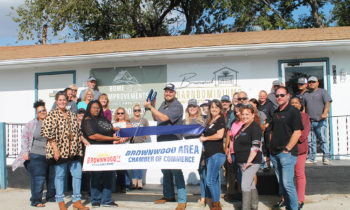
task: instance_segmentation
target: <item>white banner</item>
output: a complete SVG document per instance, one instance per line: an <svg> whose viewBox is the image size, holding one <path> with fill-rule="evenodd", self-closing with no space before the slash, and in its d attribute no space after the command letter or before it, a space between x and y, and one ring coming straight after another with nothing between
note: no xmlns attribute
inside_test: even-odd
<svg viewBox="0 0 350 210"><path fill-rule="evenodd" d="M165 142L132 144L121 144L89 145L86 149L83 167L83 171L104 171L115 170L138 169L196 169L199 167L199 163L202 151L202 143L197 139L190 139L192 140L169 141Z"/></svg>

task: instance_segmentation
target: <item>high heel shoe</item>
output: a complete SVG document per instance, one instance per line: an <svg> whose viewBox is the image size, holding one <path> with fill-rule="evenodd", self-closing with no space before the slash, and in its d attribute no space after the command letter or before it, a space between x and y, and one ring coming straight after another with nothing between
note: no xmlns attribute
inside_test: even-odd
<svg viewBox="0 0 350 210"><path fill-rule="evenodd" d="M298 210L302 209L304 204L304 202L300 203L298 203Z"/></svg>

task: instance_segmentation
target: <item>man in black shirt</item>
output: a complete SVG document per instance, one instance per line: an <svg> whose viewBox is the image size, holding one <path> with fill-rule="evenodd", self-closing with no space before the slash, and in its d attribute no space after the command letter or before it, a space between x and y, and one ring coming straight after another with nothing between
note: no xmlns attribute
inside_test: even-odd
<svg viewBox="0 0 350 210"><path fill-rule="evenodd" d="M276 109L273 103L268 99L268 95L266 91L262 89L259 93L259 103L258 110L263 112L267 115L266 116L265 130L263 134L264 139L263 146L263 153L267 168L266 170L270 170L270 143L269 145L270 139L271 123L274 112Z"/></svg>
<svg viewBox="0 0 350 210"><path fill-rule="evenodd" d="M287 209L298 209L298 199L296 190L294 184L294 169L297 159L298 152L297 147L297 143L303 129L301 116L299 110L289 104L290 95L288 91L285 87L281 87L276 90L276 100L279 106L275 112L272 119L271 142L270 141L271 154L271 158L279 184L280 193L284 198Z"/></svg>
<svg viewBox="0 0 350 210"><path fill-rule="evenodd" d="M175 125L182 124L183 112L183 108L180 102L176 98L176 89L173 83L168 83L164 89L164 101L161 105L158 110L154 108L155 102L151 105L149 101L144 102L144 107L149 109L152 113L153 118L157 121L157 126L166 125ZM182 210L186 208L186 201L187 197L186 193L184 177L182 171L183 170L166 169L162 169L163 177L163 198L155 201L156 204L162 204L166 202L175 202L175 197L174 186L173 181L175 176L175 183L177 188L178 198L178 205L176 209ZM178 135L161 135L157 136L157 142L166 141L181 140L182 137Z"/></svg>

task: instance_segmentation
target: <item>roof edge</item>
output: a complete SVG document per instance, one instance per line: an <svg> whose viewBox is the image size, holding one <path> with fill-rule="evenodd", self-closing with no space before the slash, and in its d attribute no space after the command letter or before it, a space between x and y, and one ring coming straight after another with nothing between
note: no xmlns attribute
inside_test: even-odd
<svg viewBox="0 0 350 210"><path fill-rule="evenodd" d="M104 58L113 57L117 58L130 57L149 56L182 54L195 53L220 52L230 51L249 50L279 49L290 47L306 47L329 46L333 46L350 45L350 39L346 39L344 40L334 40L318 41L296 42L274 43L255 44L239 45L233 45L213 46L201 47L179 48L172 49L152 50L141 51L119 52L108 53L90 54L86 54L70 56L46 57L38 58L16 59L10 60L0 60L0 66L17 65L29 64L42 63L59 62L72 61L78 61L87 60L93 58Z"/></svg>

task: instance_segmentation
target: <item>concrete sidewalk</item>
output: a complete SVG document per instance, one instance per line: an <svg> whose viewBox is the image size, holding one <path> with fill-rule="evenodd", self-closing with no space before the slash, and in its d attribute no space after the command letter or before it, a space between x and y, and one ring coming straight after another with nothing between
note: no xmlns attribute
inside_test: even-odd
<svg viewBox="0 0 350 210"><path fill-rule="evenodd" d="M153 209L175 209L177 204L178 203L153 204L153 201L161 197L161 185L147 187L147 184L144 190L135 190L131 191L126 194L114 193L113 197L120 207L115 209L136 209L150 210ZM303 210L327 210L346 209L350 209L350 194L324 194L320 195L311 195L307 196ZM39 208L30 207L30 190L26 189L21 189L9 188L6 190L0 190L0 210L14 210L37 209ZM196 186L187 186L188 196L188 205L187 209L209 209L208 207L204 208L199 207L197 201L201 195L197 194L200 187ZM271 209L271 206L280 199L276 196L259 196L259 210ZM237 202L232 204L228 203L221 199L223 209L240 209L241 203ZM46 203L46 207L41 209L58 209L58 205L55 203ZM72 207L72 197L68 194L65 199L70 210ZM90 205L88 197L83 199L84 204ZM100 209L110 209L112 208L101 207Z"/></svg>

